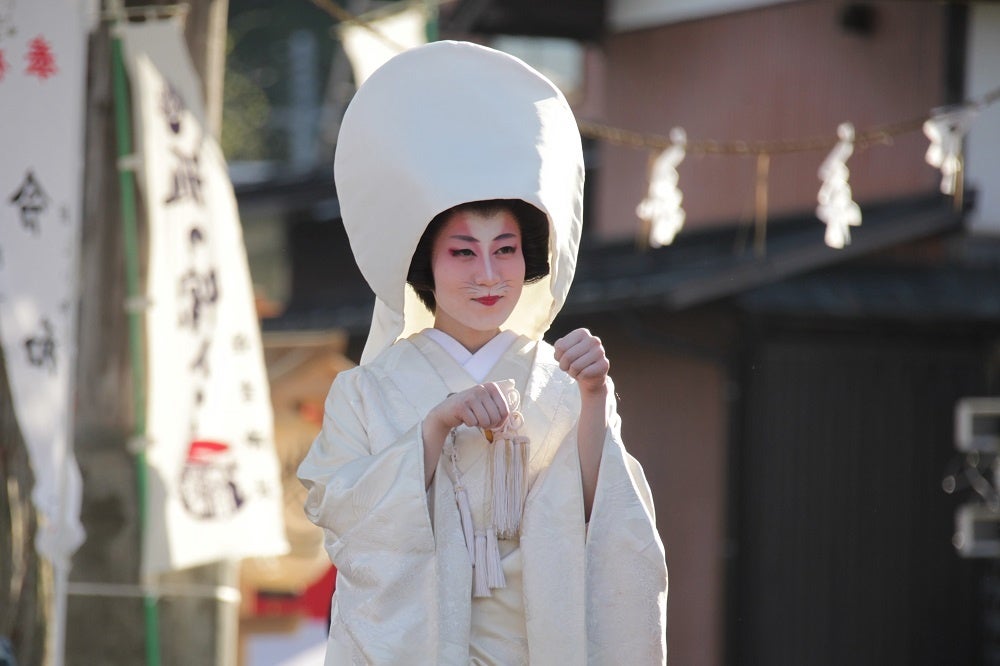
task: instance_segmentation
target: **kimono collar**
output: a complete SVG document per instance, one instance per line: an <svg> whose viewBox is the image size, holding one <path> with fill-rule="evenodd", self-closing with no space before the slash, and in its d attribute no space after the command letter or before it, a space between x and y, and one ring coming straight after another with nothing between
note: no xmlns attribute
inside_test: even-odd
<svg viewBox="0 0 1000 666"><path fill-rule="evenodd" d="M582 216L584 170L580 137L572 111L560 91L546 78L516 58L488 48L464 42L436 42L401 53L374 72L354 95L341 124L335 160L335 180L344 224L358 266L376 297L370 332L361 361L363 365L395 341L432 325L432 317L404 281L414 250L428 223L438 214L458 204L487 199L521 199L547 215L550 227L550 275L524 288L519 303L504 327L539 341L564 303L575 271Z"/></svg>
<svg viewBox="0 0 1000 666"><path fill-rule="evenodd" d="M422 331L425 336L433 340L452 356L454 360L466 370L470 376L481 383L500 358L510 347L517 338L516 334L510 331L502 331L474 353L468 351L463 345L446 333L436 328L429 328Z"/></svg>

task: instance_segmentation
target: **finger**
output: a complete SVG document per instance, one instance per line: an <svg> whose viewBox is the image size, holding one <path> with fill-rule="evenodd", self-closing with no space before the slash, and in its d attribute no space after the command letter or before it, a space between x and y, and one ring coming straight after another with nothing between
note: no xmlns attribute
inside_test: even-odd
<svg viewBox="0 0 1000 666"><path fill-rule="evenodd" d="M468 405L463 405L460 413L460 417L463 424L470 427L476 427L478 419L473 409Z"/></svg>
<svg viewBox="0 0 1000 666"><path fill-rule="evenodd" d="M610 365L608 361L605 357L600 357L579 370L576 375L577 381L584 381L602 379L607 377Z"/></svg>
<svg viewBox="0 0 1000 666"><path fill-rule="evenodd" d="M570 374L575 375L578 379L582 376L589 377L595 377L606 376L610 366L603 346L597 343L582 355L572 364Z"/></svg>
<svg viewBox="0 0 1000 666"><path fill-rule="evenodd" d="M598 339L593 337L588 337L580 340L565 352L559 362L561 368L565 371L569 372L571 367L575 367L576 371L580 369L579 360L592 352L596 349L603 353L603 349Z"/></svg>
<svg viewBox="0 0 1000 666"><path fill-rule="evenodd" d="M506 422L510 410L503 393L496 383L488 383L470 389L472 397L470 405L474 404L474 408L480 421L477 425L482 428L495 429L500 427Z"/></svg>
<svg viewBox="0 0 1000 666"><path fill-rule="evenodd" d="M463 404L471 408L485 401L490 399L490 392L486 385L479 384L468 389L459 394L462 398Z"/></svg>
<svg viewBox="0 0 1000 666"><path fill-rule="evenodd" d="M567 372L572 376L576 376L588 370L593 366L602 367L602 361L606 360L602 349L598 347L587 350L583 355L573 361Z"/></svg>
<svg viewBox="0 0 1000 666"><path fill-rule="evenodd" d="M481 401L473 407L478 419L477 426L487 428L492 428L496 426L499 413L496 405L489 401Z"/></svg>
<svg viewBox="0 0 1000 666"><path fill-rule="evenodd" d="M484 389L487 399L497 404L505 402L504 394L502 390L496 382L490 382L479 386Z"/></svg>
<svg viewBox="0 0 1000 666"><path fill-rule="evenodd" d="M510 411L509 406L504 388L498 383L491 383L484 385L488 392L489 398L498 411L498 417L501 421L505 419Z"/></svg>
<svg viewBox="0 0 1000 666"><path fill-rule="evenodd" d="M467 405L464 412L465 416L463 417L463 421L466 426L473 427L481 427L481 420L480 415L476 410L475 406L471 405Z"/></svg>
<svg viewBox="0 0 1000 666"><path fill-rule="evenodd" d="M557 340L554 344L554 354L557 361L571 348L583 339L590 336L589 330L583 328L579 328L574 330Z"/></svg>
<svg viewBox="0 0 1000 666"><path fill-rule="evenodd" d="M562 353L555 359L558 361L560 369L567 371L572 363L576 360L580 354L578 347L579 342L573 342L564 337L565 343Z"/></svg>
<svg viewBox="0 0 1000 666"><path fill-rule="evenodd" d="M564 354L569 344L566 337L562 337L556 341L553 345L554 355L555 360L559 362Z"/></svg>
<svg viewBox="0 0 1000 666"><path fill-rule="evenodd" d="M486 414L486 421L481 425L492 428L499 424L500 420L500 413L499 406L492 400L486 400L481 404Z"/></svg>
<svg viewBox="0 0 1000 666"><path fill-rule="evenodd" d="M502 427L507 420L508 416L505 412L501 410L501 406L496 405L492 403L488 405L489 421L486 427L493 429L498 429Z"/></svg>

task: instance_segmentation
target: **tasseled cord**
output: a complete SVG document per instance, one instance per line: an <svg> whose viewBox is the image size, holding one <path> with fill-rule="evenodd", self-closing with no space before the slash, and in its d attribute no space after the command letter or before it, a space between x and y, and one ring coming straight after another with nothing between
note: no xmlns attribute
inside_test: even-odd
<svg viewBox="0 0 1000 666"><path fill-rule="evenodd" d="M519 534L527 490L527 476L529 453L529 439L517 433L524 417L517 411L521 398L511 383L507 396L511 410L507 421L501 430L484 433L492 449L489 459L489 480L484 494L485 516L492 517L492 524L485 530L475 531L468 494L458 466L457 429L452 429L446 444L446 452L450 458L453 485L464 537L473 569L473 596L478 597L490 597L492 589L506 588L499 547L499 539L515 539Z"/></svg>
<svg viewBox="0 0 1000 666"><path fill-rule="evenodd" d="M492 596L491 590L506 587L505 577L503 572L499 550L499 545L495 529L491 526L488 530L476 532L475 539L474 586L473 593L474 597L488 597Z"/></svg>
<svg viewBox="0 0 1000 666"><path fill-rule="evenodd" d="M491 597L491 590L506 587L506 583L502 568L496 531L492 525L484 532L475 533L471 512L471 507L458 465L458 456L456 442L456 429L452 429L447 442L447 451L451 464L453 486L465 540L469 554L470 562L474 569L474 584L473 593L475 597Z"/></svg>
<svg viewBox="0 0 1000 666"><path fill-rule="evenodd" d="M526 490L527 459L529 446L528 438L508 432L494 432L493 449L490 459L490 467L491 513L497 534L502 539L515 538L520 532L520 523L525 502Z"/></svg>
<svg viewBox="0 0 1000 666"><path fill-rule="evenodd" d="M474 548L475 536L470 504L467 491L462 480L458 465L458 456L456 444L456 429L452 429L449 435L447 451L450 459L452 470L452 479L456 501L458 508L464 537L468 551L471 565L475 566L475 553Z"/></svg>

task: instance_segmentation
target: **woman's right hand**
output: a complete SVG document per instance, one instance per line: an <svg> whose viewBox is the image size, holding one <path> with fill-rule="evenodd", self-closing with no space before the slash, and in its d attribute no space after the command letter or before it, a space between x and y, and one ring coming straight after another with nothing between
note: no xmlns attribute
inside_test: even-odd
<svg viewBox="0 0 1000 666"><path fill-rule="evenodd" d="M435 428L446 432L460 425L485 429L498 429L505 423L509 415L509 408L501 388L496 382L477 385L463 391L452 394L428 412L427 419Z"/></svg>
<svg viewBox="0 0 1000 666"><path fill-rule="evenodd" d="M429 411L422 424L422 434L424 445L424 460L425 484L429 485L434 475L444 444L445 439L453 428L462 425L484 429L499 429L506 421L509 415L509 408L501 388L496 382L484 383L450 395Z"/></svg>

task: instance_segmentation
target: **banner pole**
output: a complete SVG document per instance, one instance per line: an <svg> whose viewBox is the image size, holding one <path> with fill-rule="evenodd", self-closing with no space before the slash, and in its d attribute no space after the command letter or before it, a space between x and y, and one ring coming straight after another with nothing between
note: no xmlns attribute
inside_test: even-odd
<svg viewBox="0 0 1000 666"><path fill-rule="evenodd" d="M122 52L122 42L119 34L112 34L112 57L118 165L123 229L131 375L133 387L133 404L134 424L132 442L144 442L146 429L146 391L145 358L141 301L134 167L130 129L131 118L129 106L128 87ZM160 642L157 597L145 591L143 598L146 641L146 666L160 666ZM140 540L144 544L148 521L148 470L144 446L137 446L135 453L139 512Z"/></svg>

